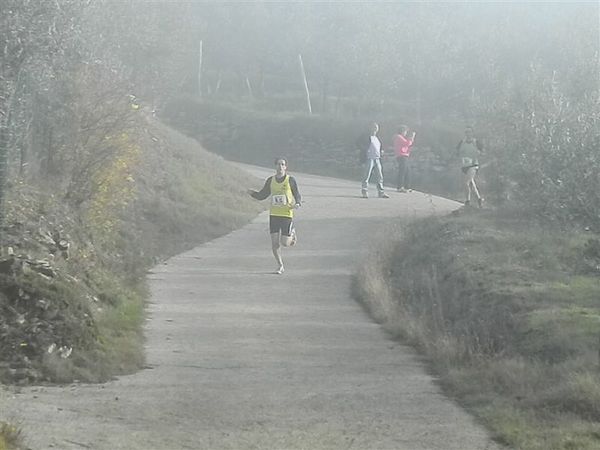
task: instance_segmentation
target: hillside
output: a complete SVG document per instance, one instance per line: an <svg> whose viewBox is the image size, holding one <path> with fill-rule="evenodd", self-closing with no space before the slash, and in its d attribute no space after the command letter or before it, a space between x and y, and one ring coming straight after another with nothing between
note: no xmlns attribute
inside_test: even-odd
<svg viewBox="0 0 600 450"><path fill-rule="evenodd" d="M0 379L6 383L66 382L74 380L99 381L137 369L143 365L141 325L144 317L145 273L152 266L170 256L226 233L246 223L260 211L262 205L246 196L245 189L261 182L229 165L220 157L207 152L194 141L183 136L140 111L135 128L120 139L128 143L106 168L104 176L111 182L104 184L83 208L74 208L47 186L34 187L17 184L11 186L7 203L9 210L6 225L2 231L3 252L0 261Z"/></svg>
<svg viewBox="0 0 600 450"><path fill-rule="evenodd" d="M598 376L598 337L600 333L600 284L598 276L600 265L600 240L597 234L574 226L567 231L542 221L524 209L477 210L464 208L444 218L422 220L388 229L378 252L372 254L356 276L355 293L375 319L395 336L413 345L429 359L447 395L458 400L484 422L497 439L513 448L536 450L596 449L600 447L598 424L600 417L600 380Z"/></svg>

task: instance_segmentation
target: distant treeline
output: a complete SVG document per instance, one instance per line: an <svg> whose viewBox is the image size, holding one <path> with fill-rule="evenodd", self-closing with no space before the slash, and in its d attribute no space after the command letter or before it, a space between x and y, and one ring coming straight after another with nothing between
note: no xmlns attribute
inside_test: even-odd
<svg viewBox="0 0 600 450"><path fill-rule="evenodd" d="M61 0L54 2L7 0L0 17L0 202L8 178L36 182L61 174L60 193L76 204L84 204L92 194L91 176L116 150L109 138L125 131L132 106L161 110L173 96L183 94L220 101L253 103L262 110L308 112L309 100L313 114L362 117L366 115L392 117L415 128L429 121L446 122L459 129L470 123L487 142L487 157L497 162L493 177L501 198L523 201L551 217L598 227L598 165L594 149L598 148L598 3L454 3L230 2L131 2Z"/></svg>

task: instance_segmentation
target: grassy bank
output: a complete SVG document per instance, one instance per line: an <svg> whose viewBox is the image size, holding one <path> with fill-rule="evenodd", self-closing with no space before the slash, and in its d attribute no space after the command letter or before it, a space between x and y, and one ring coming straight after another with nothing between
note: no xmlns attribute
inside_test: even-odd
<svg viewBox="0 0 600 450"><path fill-rule="evenodd" d="M245 189L256 185L258 180L205 150L194 140L186 137L150 117L140 114L132 128L114 140L115 153L94 176L83 202L74 206L60 189L68 180L57 178L33 184L15 180L8 193L6 221L0 232L0 381L7 384L65 383L74 381L99 382L140 369L144 363L144 336L145 304L149 294L145 279L146 270L164 259L234 230L250 221L265 206L247 196ZM0 403L0 450L23 449L19 428L1 420L10 420L11 411L3 411ZM69 242L68 250L59 247L60 242Z"/></svg>
<svg viewBox="0 0 600 450"><path fill-rule="evenodd" d="M69 382L74 380L96 382L139 369L144 363L142 331L145 301L149 294L145 282L145 273L152 266L170 256L220 236L247 223L264 207L245 194L246 187L256 185L257 180L200 147L198 143L150 118L139 116L138 127L116 141L119 146L114 159L105 164L85 202L75 207L49 187L15 184L12 188L7 202L8 214L2 237L4 254L0 257L0 379L6 383ZM61 240L69 243L69 251L62 251L56 247Z"/></svg>
<svg viewBox="0 0 600 450"><path fill-rule="evenodd" d="M20 429L13 425L4 422L0 422L0 450L19 450L24 448Z"/></svg>
<svg viewBox="0 0 600 450"><path fill-rule="evenodd" d="M586 231L560 231L536 223L522 211L462 211L443 219L430 219L406 226L397 226L386 235L394 237L394 245L385 244L362 269L356 278L355 293L372 315L397 337L415 346L429 358L447 394L468 408L486 424L497 440L514 448L535 450L600 449L600 375L598 369L600 326L600 238Z"/></svg>

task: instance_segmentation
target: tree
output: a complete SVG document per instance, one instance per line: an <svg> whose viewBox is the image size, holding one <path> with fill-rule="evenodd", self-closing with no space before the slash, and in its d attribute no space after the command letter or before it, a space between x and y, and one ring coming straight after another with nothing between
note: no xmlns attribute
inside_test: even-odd
<svg viewBox="0 0 600 450"><path fill-rule="evenodd" d="M40 82L51 78L56 74L52 69L55 62L63 57L69 48L65 43L66 38L73 35L73 23L82 7L79 2L72 0L65 0L61 2L41 2L30 0L6 0L0 18L0 58L2 62L0 76L0 221L4 220L4 201L6 185L9 175L9 163L15 142L22 142L23 136L18 135L29 128L19 126L18 120L28 122L32 110L26 111L28 88L32 82Z"/></svg>

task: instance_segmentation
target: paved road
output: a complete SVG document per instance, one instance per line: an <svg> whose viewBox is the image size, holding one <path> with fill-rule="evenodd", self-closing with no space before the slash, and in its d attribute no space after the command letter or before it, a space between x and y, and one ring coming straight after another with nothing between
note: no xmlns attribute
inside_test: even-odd
<svg viewBox="0 0 600 450"><path fill-rule="evenodd" d="M297 216L298 246L285 252L286 273L281 276L272 273L276 267L271 253L265 213L242 229L173 258L153 270L150 276L152 293L147 331L147 358L150 368L102 385L26 388L17 393L4 391L4 404L23 425L31 449L175 450L180 449L343 449L468 450L496 448L472 418L442 394L413 351L387 338L379 326L371 321L349 294L351 274L369 247L370 237L379 234L381 222L399 216L419 216L450 211L457 203L417 193L405 194L390 193L392 199L361 199L358 183L298 174L297 178L306 203ZM271 174L263 169L251 168L260 178Z"/></svg>

